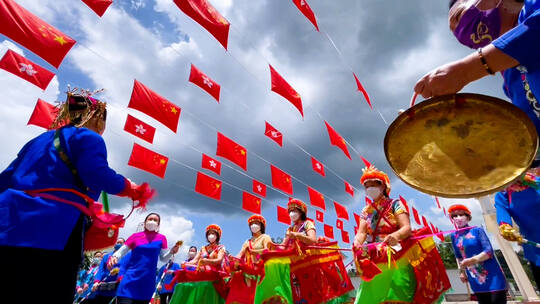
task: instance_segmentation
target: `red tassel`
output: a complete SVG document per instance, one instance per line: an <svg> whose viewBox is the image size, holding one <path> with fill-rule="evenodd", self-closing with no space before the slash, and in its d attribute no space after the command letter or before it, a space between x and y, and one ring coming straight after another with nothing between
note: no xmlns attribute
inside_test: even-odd
<svg viewBox="0 0 540 304"><path fill-rule="evenodd" d="M362 280L367 282L373 279L374 277L382 272L378 266L369 259L365 259L361 260L359 264L360 268L361 268L362 274L361 276Z"/></svg>

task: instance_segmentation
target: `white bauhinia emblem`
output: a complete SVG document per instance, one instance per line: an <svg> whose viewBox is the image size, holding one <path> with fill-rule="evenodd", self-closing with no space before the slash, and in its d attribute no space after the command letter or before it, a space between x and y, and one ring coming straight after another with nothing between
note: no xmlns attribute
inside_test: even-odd
<svg viewBox="0 0 540 304"><path fill-rule="evenodd" d="M305 1L303 0L301 0L300 3L301 7L302 6L306 5Z"/></svg>
<svg viewBox="0 0 540 304"><path fill-rule="evenodd" d="M135 126L136 130L135 129L136 133L144 134L146 131L146 130L143 125L140 124Z"/></svg>
<svg viewBox="0 0 540 304"><path fill-rule="evenodd" d="M257 187L258 192L261 192L262 190L262 188L259 184Z"/></svg>
<svg viewBox="0 0 540 304"><path fill-rule="evenodd" d="M203 80L203 83L209 87L211 88L213 84L209 78L205 76L202 76Z"/></svg>
<svg viewBox="0 0 540 304"><path fill-rule="evenodd" d="M216 168L216 164L217 165L215 161L214 160L210 160L209 163L209 164L212 168Z"/></svg>
<svg viewBox="0 0 540 304"><path fill-rule="evenodd" d="M31 76L32 76L37 73L37 72L31 64L29 64L19 63L21 67L19 68L20 72L24 72Z"/></svg>
<svg viewBox="0 0 540 304"><path fill-rule="evenodd" d="M271 131L271 135L273 138L277 138L279 136L279 132L275 131Z"/></svg>

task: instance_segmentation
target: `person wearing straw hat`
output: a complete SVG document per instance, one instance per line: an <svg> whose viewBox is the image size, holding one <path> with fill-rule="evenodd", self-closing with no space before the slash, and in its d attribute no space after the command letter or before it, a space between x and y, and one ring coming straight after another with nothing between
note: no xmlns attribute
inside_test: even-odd
<svg viewBox="0 0 540 304"><path fill-rule="evenodd" d="M524 257L528 260L537 286L540 286L540 244L540 231L537 222L540 217L540 168L535 162L534 168L530 169L515 182L503 191L499 192L495 195L495 204L497 220L502 237L510 241L516 241L520 243L523 249ZM513 221L519 228L519 233L512 226Z"/></svg>
<svg viewBox="0 0 540 304"><path fill-rule="evenodd" d="M288 203L287 207L292 224L287 230L285 239L283 240L282 244L288 245L294 240L298 240L305 244L312 244L317 242L315 226L313 222L307 219L307 207L304 202L298 199L290 199Z"/></svg>
<svg viewBox="0 0 540 304"><path fill-rule="evenodd" d="M107 113L106 103L92 97L92 92L74 89L67 92L66 101L58 106L58 115L51 128L58 128L43 133L30 141L21 149L16 158L0 175L0 212L2 219L0 226L0 249L3 257L0 261L0 268L11 275L10 280L3 282L1 290L11 294L25 294L26 302L72 303L75 290L77 271L82 261L85 234L88 229L89 220L85 213L102 191L121 196L126 196L139 201L139 207L144 207L153 195L153 191L146 183L140 186L112 170L108 165L106 147L102 135L105 130ZM25 284L20 283L27 280L30 273L33 281L40 281L31 294L27 292ZM28 261L37 258L47 260L39 274Z"/></svg>
<svg viewBox="0 0 540 304"><path fill-rule="evenodd" d="M449 218L458 230L451 234L451 239L455 255L457 259L459 268L461 271L460 278L464 283L469 282L479 304L502 304L507 303L506 294L507 286L505 277L499 264L496 259L490 242L484 230L480 227L470 227L469 223L472 218L470 210L466 206L459 204L453 204L448 209Z"/></svg>

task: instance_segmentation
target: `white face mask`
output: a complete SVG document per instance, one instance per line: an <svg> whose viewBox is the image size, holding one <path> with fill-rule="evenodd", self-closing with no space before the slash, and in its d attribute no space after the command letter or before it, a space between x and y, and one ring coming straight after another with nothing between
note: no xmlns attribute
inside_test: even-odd
<svg viewBox="0 0 540 304"><path fill-rule="evenodd" d="M301 214L297 211L292 211L290 212L289 213L290 219L294 222L295 222L299 219L300 215Z"/></svg>
<svg viewBox="0 0 540 304"><path fill-rule="evenodd" d="M157 231L159 225L156 221L150 220L146 222L145 227L148 231Z"/></svg>
<svg viewBox="0 0 540 304"><path fill-rule="evenodd" d="M257 224L251 224L250 227L251 232L255 234L256 233L260 231L261 229L261 227Z"/></svg>
<svg viewBox="0 0 540 304"><path fill-rule="evenodd" d="M196 256L196 252L190 251L188 254L189 258L194 258Z"/></svg>
<svg viewBox="0 0 540 304"><path fill-rule="evenodd" d="M207 238L210 243L214 243L216 241L217 237L215 234L209 234Z"/></svg>
<svg viewBox="0 0 540 304"><path fill-rule="evenodd" d="M464 227L468 224L469 220L467 215L458 215L458 216L453 218L453 220L457 227L460 228Z"/></svg>
<svg viewBox="0 0 540 304"><path fill-rule="evenodd" d="M93 265L97 265L100 264L101 260L101 258L99 258L95 257L94 259L93 257L92 263Z"/></svg>
<svg viewBox="0 0 540 304"><path fill-rule="evenodd" d="M382 191L380 187L368 187L366 190L366 194L373 200L377 199L382 193Z"/></svg>

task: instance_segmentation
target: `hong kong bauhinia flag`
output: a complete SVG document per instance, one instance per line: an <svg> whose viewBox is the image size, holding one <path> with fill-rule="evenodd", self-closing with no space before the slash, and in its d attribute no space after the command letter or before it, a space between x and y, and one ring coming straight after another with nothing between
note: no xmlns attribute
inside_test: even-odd
<svg viewBox="0 0 540 304"><path fill-rule="evenodd" d="M221 133L219 131L217 134L217 144L216 155L226 158L240 167L244 170L247 170L247 149L232 140Z"/></svg>
<svg viewBox="0 0 540 304"><path fill-rule="evenodd" d="M329 136L330 142L333 145L341 149L346 156L350 159L351 159L351 157L348 150L347 145L345 141L341 135L330 126L328 122L324 121L327 128Z"/></svg>
<svg viewBox="0 0 540 304"><path fill-rule="evenodd" d="M253 180L253 191L254 193L263 197L266 197L266 185L254 179Z"/></svg>
<svg viewBox="0 0 540 304"><path fill-rule="evenodd" d="M220 85L205 74L192 64L191 63L191 68L190 72L189 81L196 85L202 89L215 98L218 103L220 99Z"/></svg>
<svg viewBox="0 0 540 304"><path fill-rule="evenodd" d="M280 95L286 99L294 106L295 106L302 116L304 116L302 102L301 97L287 81L269 64L271 76L271 90Z"/></svg>
<svg viewBox="0 0 540 304"><path fill-rule="evenodd" d="M313 12L310 7L306 1L307 0L293 0L293 2L301 12L313 25L318 32L319 30L316 18Z"/></svg>
<svg viewBox="0 0 540 304"><path fill-rule="evenodd" d="M293 188L291 176L278 168L272 165L270 165L271 167L272 185L276 188L281 190L290 195L294 194L293 193Z"/></svg>
<svg viewBox="0 0 540 304"><path fill-rule="evenodd" d="M220 42L225 49L227 49L229 28L231 24L206 0L174 0L174 3L187 15L202 26Z"/></svg>
<svg viewBox="0 0 540 304"><path fill-rule="evenodd" d="M324 222L324 213L322 211L316 210L316 220L320 222Z"/></svg>
<svg viewBox="0 0 540 304"><path fill-rule="evenodd" d="M314 171L322 176L325 176L324 165L316 159L313 157L311 157L312 165L312 167Z"/></svg>
<svg viewBox="0 0 540 304"><path fill-rule="evenodd" d="M33 14L12 0L2 0L0 3L0 33L15 41L42 58L53 66L58 68L66 55L76 42L71 38Z"/></svg>
<svg viewBox="0 0 540 304"><path fill-rule="evenodd" d="M208 170L212 171L218 175L220 175L221 169L221 162L203 153L202 156L202 162L201 167Z"/></svg>
<svg viewBox="0 0 540 304"><path fill-rule="evenodd" d="M281 132L280 132L275 128L267 122L265 122L265 135L275 142L280 146L284 145L283 144L283 137Z"/></svg>
<svg viewBox="0 0 540 304"><path fill-rule="evenodd" d="M167 167L168 161L168 157L164 156L146 148L135 143L134 144L132 151L128 164L129 165L148 172L153 174L159 177L164 178Z"/></svg>
<svg viewBox="0 0 540 304"><path fill-rule="evenodd" d="M155 128L132 116L128 114L124 128L125 131L134 135L150 143L153 143L155 132Z"/></svg>
<svg viewBox="0 0 540 304"><path fill-rule="evenodd" d="M140 82L135 79L132 93L128 107L135 109L144 113L160 122L176 133L180 116L181 108L166 99L150 89Z"/></svg>
<svg viewBox="0 0 540 304"><path fill-rule="evenodd" d="M48 85L55 75L55 74L49 71L35 63L31 61L11 50L8 50L4 55L0 61L0 68L1 68L33 84L44 90L46 89Z"/></svg>
<svg viewBox="0 0 540 304"><path fill-rule="evenodd" d="M220 200L221 196L222 182L198 171L195 189L196 192L214 199L216 200Z"/></svg>
<svg viewBox="0 0 540 304"><path fill-rule="evenodd" d="M354 197L354 189L351 184L347 183L349 182L344 181L345 189L345 191L353 197Z"/></svg>

